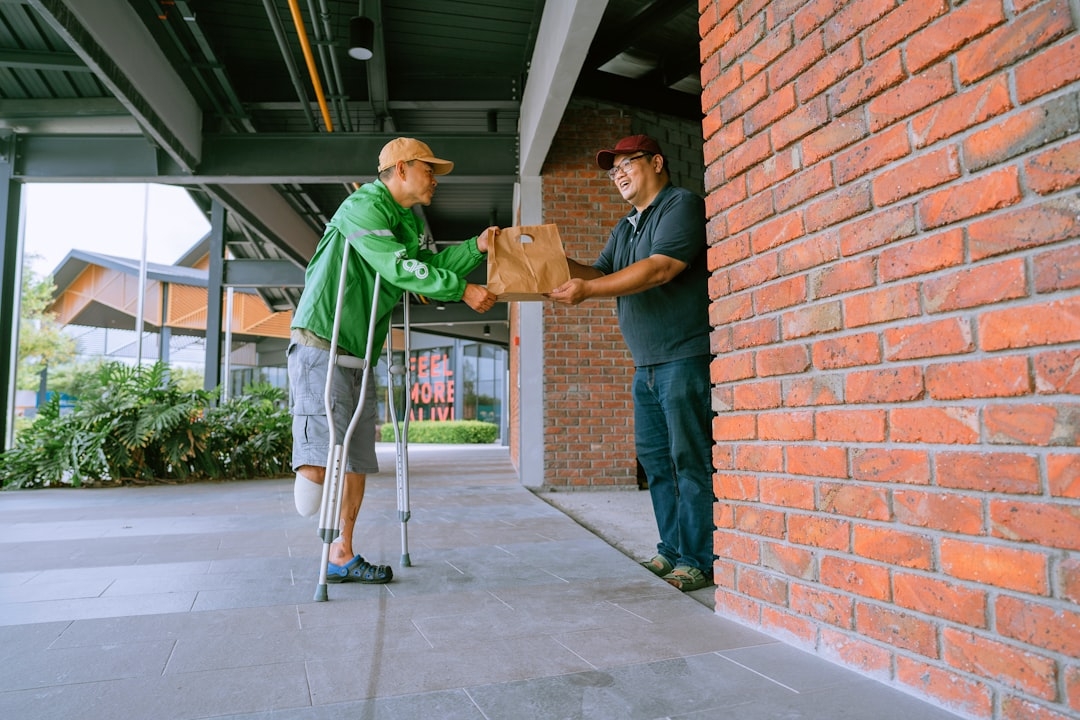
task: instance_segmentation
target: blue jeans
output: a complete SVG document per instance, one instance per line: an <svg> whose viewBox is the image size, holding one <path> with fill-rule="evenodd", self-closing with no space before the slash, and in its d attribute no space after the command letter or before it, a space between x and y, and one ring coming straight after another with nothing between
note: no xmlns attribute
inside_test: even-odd
<svg viewBox="0 0 1080 720"><path fill-rule="evenodd" d="M711 577L713 561L713 514L712 463L710 357L700 356L661 364L636 368L633 383L636 452L646 474L660 538L656 551L675 565L690 565Z"/></svg>

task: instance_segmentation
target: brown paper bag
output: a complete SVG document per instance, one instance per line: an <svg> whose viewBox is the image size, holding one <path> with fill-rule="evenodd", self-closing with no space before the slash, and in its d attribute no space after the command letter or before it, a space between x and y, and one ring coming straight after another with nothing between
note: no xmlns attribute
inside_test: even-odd
<svg viewBox="0 0 1080 720"><path fill-rule="evenodd" d="M543 295L570 280L569 268L556 224L502 228L487 252L487 288L502 301L536 301L545 299Z"/></svg>

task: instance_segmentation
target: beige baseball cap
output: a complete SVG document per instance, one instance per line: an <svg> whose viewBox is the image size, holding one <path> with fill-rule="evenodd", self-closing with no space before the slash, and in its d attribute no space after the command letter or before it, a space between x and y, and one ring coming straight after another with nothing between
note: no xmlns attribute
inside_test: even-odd
<svg viewBox="0 0 1080 720"><path fill-rule="evenodd" d="M378 173L394 166L400 161L407 162L417 160L422 161L431 165L436 175L443 175L451 172L454 166L453 162L435 157L427 144L414 138L401 137L390 141L382 149L379 156Z"/></svg>

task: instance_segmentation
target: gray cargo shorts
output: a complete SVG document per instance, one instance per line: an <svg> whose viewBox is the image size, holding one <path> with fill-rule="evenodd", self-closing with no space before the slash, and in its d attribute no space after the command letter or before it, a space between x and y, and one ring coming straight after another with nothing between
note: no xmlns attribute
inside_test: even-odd
<svg viewBox="0 0 1080 720"><path fill-rule="evenodd" d="M294 470L304 465L326 467L330 448L329 430L325 412L324 396L329 359L329 351L292 342L287 350L290 408L292 419L293 446L292 465ZM369 474L377 473L379 469L375 448L375 428L377 417L377 404L374 378L370 378L367 387L367 399L351 439L347 454L346 472ZM331 396L336 443L342 442L360 396L362 370L335 366Z"/></svg>

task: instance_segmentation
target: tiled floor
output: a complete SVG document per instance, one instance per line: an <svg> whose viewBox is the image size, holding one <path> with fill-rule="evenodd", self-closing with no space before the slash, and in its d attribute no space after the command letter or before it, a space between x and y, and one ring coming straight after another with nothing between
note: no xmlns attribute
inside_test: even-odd
<svg viewBox="0 0 1080 720"><path fill-rule="evenodd" d="M673 589L622 553L517 483L505 448L412 446L410 454L412 517L408 524L411 567L402 567L392 446L379 446L384 473L370 478L356 548L371 560L395 565L395 582L385 586L330 585L330 602L313 603L321 547L312 521L294 513L291 480L93 490L28 491L0 493L0 718L14 720L56 718L196 718L520 720L574 718L626 720L665 718L948 720L951 714L715 615L706 605Z"/></svg>

